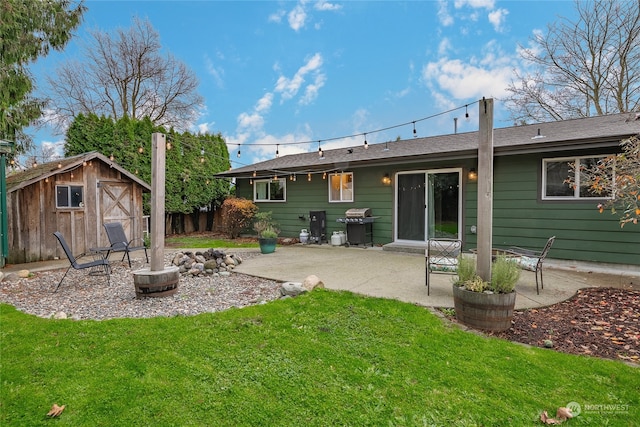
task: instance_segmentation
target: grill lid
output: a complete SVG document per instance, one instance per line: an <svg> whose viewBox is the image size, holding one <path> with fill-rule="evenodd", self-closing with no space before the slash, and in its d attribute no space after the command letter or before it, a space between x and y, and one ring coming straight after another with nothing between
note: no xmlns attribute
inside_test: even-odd
<svg viewBox="0 0 640 427"><path fill-rule="evenodd" d="M348 209L345 213L345 217L348 218L359 218L370 217L371 215L371 209L369 208L351 208L353 209Z"/></svg>

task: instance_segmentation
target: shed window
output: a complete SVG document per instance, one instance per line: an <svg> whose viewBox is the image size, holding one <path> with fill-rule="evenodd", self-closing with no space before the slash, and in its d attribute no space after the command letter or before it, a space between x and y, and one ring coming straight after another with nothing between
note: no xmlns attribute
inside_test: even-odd
<svg viewBox="0 0 640 427"><path fill-rule="evenodd" d="M258 202L273 201L286 201L286 179L271 179L269 180L258 180L254 181L254 201Z"/></svg>
<svg viewBox="0 0 640 427"><path fill-rule="evenodd" d="M83 186L63 185L56 185L56 208L75 208L84 207L83 198Z"/></svg>
<svg viewBox="0 0 640 427"><path fill-rule="evenodd" d="M598 162L606 158L606 156L601 156L597 157L583 157L552 159L547 159L543 160L543 185L542 198L547 200L562 199L601 198L610 198L612 194L595 194L590 192L588 187L581 179L580 170L590 168L598 164ZM574 189L567 182L567 178L572 178L576 184ZM574 171L569 167L572 163L578 165L574 177Z"/></svg>
<svg viewBox="0 0 640 427"><path fill-rule="evenodd" d="M346 173L335 173L330 175L329 184L329 202L353 202L353 173L350 172Z"/></svg>

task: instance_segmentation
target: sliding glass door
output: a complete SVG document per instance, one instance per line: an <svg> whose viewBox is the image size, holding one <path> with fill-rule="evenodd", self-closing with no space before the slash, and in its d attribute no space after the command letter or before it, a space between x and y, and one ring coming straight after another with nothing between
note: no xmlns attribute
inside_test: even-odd
<svg viewBox="0 0 640 427"><path fill-rule="evenodd" d="M396 184L396 241L403 241L424 242L430 238L459 238L461 211L461 199L460 184L461 170L457 169L453 170L423 171L397 174Z"/></svg>

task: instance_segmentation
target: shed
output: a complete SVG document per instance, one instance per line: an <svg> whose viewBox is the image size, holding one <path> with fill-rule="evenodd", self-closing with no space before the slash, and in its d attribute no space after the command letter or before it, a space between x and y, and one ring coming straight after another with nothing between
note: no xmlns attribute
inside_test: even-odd
<svg viewBox="0 0 640 427"><path fill-rule="evenodd" d="M89 248L110 245L102 224L112 222L121 222L129 239L139 239L143 237L143 193L152 191L150 185L100 153L94 151L38 165L32 168L7 175L7 204L9 253L6 261L11 264L57 259L64 256L52 232L58 231L62 233L75 254L86 252Z"/></svg>

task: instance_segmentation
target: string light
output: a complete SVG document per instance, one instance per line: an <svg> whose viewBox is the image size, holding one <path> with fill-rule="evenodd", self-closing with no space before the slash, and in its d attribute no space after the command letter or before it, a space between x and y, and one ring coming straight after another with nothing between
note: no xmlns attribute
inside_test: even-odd
<svg viewBox="0 0 640 427"><path fill-rule="evenodd" d="M276 150L275 157L278 158L279 156L279 144L276 144Z"/></svg>
<svg viewBox="0 0 640 427"><path fill-rule="evenodd" d="M238 145L237 158L240 158L241 157L240 144Z"/></svg>
<svg viewBox="0 0 640 427"><path fill-rule="evenodd" d="M369 145L367 141L366 136L367 135L365 132L364 137L364 149L368 149L369 147Z"/></svg>
<svg viewBox="0 0 640 427"><path fill-rule="evenodd" d="M57 166L59 170L60 169L62 168L62 165L60 161Z"/></svg>
<svg viewBox="0 0 640 427"><path fill-rule="evenodd" d="M114 161L114 155L112 152L109 158L111 161Z"/></svg>
<svg viewBox="0 0 640 427"><path fill-rule="evenodd" d="M465 105L465 118L467 122L470 121L470 117L468 111L468 105Z"/></svg>
<svg viewBox="0 0 640 427"><path fill-rule="evenodd" d="M138 153L142 154L144 150L145 149L141 146L139 146L138 151Z"/></svg>
<svg viewBox="0 0 640 427"><path fill-rule="evenodd" d="M413 121L413 136L416 137L417 137L417 131L415 125L415 121Z"/></svg>
<svg viewBox="0 0 640 427"><path fill-rule="evenodd" d="M320 144L321 142L319 139L318 144L318 153L320 158L321 158L325 157L323 156L323 152Z"/></svg>
<svg viewBox="0 0 640 427"><path fill-rule="evenodd" d="M204 163L205 159L204 158L205 151L204 148L201 148L201 152L199 153L201 153L200 162L203 163Z"/></svg>
<svg viewBox="0 0 640 427"><path fill-rule="evenodd" d="M322 179L325 180L326 180L327 174L328 173L324 172L323 173Z"/></svg>
<svg viewBox="0 0 640 427"><path fill-rule="evenodd" d="M308 172L307 177L308 182L311 182L311 173L309 173Z"/></svg>

